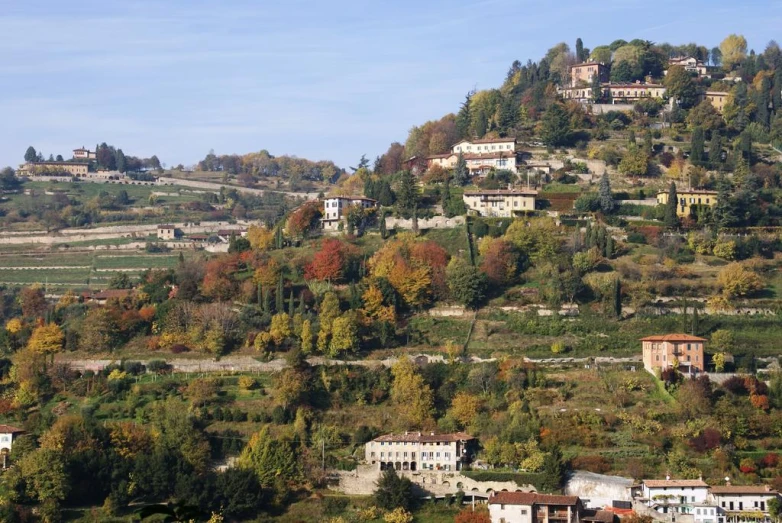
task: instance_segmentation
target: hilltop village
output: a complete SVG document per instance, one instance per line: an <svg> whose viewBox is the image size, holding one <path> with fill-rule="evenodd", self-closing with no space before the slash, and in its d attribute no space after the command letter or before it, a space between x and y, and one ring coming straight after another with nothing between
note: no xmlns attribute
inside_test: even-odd
<svg viewBox="0 0 782 523"><path fill-rule="evenodd" d="M731 34L715 48L620 40L586 49L582 40L554 45L540 61L514 61L499 88L468 92L455 112L411 128L409 135L372 160L363 154L352 167L270 153L208 154L194 166L166 166L156 155L142 159L106 143L49 156L30 145L17 166L0 171L0 521L239 521L593 523L739 523L779 521L782 483L782 380L779 345L782 327L782 51L774 41L761 51L748 50L745 37Z"/></svg>

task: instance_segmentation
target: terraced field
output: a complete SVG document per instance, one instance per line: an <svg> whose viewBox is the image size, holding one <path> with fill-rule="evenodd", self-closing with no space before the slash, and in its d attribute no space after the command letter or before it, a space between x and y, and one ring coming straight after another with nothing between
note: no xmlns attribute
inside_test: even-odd
<svg viewBox="0 0 782 523"><path fill-rule="evenodd" d="M179 258L179 253L152 254L137 251L102 253L104 252L57 252L9 253L0 253L0 285L27 285L38 283L53 287L94 289L107 287L114 276L119 273L125 273L133 279L147 269L162 269L175 267Z"/></svg>

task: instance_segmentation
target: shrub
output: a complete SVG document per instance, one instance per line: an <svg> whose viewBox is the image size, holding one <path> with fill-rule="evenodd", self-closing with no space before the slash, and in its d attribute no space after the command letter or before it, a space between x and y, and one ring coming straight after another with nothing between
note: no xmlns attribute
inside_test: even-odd
<svg viewBox="0 0 782 523"><path fill-rule="evenodd" d="M258 384L256 380L251 376L243 375L238 378L238 384L239 388L247 391L254 390Z"/></svg>
<svg viewBox="0 0 782 523"><path fill-rule="evenodd" d="M574 470L585 470L596 473L607 473L611 468L610 463L602 456L577 456L571 460L571 465Z"/></svg>
<svg viewBox="0 0 782 523"><path fill-rule="evenodd" d="M164 360L152 360L147 363L147 368L148 372L154 372L158 373L167 372L171 370L171 365L167 364Z"/></svg>
<svg viewBox="0 0 782 523"><path fill-rule="evenodd" d="M185 352L189 352L190 350L187 346L180 344L173 344L170 349L171 353L176 354L184 353Z"/></svg>
<svg viewBox="0 0 782 523"><path fill-rule="evenodd" d="M627 240L630 243L643 244L647 243L645 235L641 233L636 231L631 231L633 232L628 233Z"/></svg>

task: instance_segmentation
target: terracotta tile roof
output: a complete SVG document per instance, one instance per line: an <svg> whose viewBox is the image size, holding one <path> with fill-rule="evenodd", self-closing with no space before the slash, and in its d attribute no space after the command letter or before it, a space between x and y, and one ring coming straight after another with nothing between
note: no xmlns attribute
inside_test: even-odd
<svg viewBox="0 0 782 523"><path fill-rule="evenodd" d="M82 295L85 299L102 300L114 298L123 298L132 295L135 291L132 289L105 289L107 290L95 291L90 291L82 293Z"/></svg>
<svg viewBox="0 0 782 523"><path fill-rule="evenodd" d="M456 156L456 153L442 153L444 154L440 154L430 155L425 158L429 159L432 159L447 158L451 156Z"/></svg>
<svg viewBox="0 0 782 523"><path fill-rule="evenodd" d="M598 523L613 523L616 517L616 514L609 510L594 509L590 510L585 510L581 517L581 520L586 521Z"/></svg>
<svg viewBox="0 0 782 523"><path fill-rule="evenodd" d="M710 487L711 493L716 495L745 494L752 495L763 494L776 495L779 493L767 485L745 486L737 486L729 485L727 486L716 486Z"/></svg>
<svg viewBox="0 0 782 523"><path fill-rule="evenodd" d="M707 341L706 339L686 334L667 334L663 335L650 336L643 338L639 341L703 341Z"/></svg>
<svg viewBox="0 0 782 523"><path fill-rule="evenodd" d="M599 62L593 61L589 61L591 62L586 62L578 64L571 66L571 69L578 68L586 66L601 66L605 67L605 64Z"/></svg>
<svg viewBox="0 0 782 523"><path fill-rule="evenodd" d="M664 88L663 84L657 84L635 83L609 83L601 85L604 87L608 87L613 88L613 87L624 88L635 88L639 89L650 88Z"/></svg>
<svg viewBox="0 0 782 523"><path fill-rule="evenodd" d="M171 224L161 224L156 227L159 229L174 229L176 228L175 225Z"/></svg>
<svg viewBox="0 0 782 523"><path fill-rule="evenodd" d="M530 506L533 505L562 505L575 506L580 502L578 496L551 495L541 494L533 492L499 492L490 497L488 503L493 504L524 505Z"/></svg>
<svg viewBox="0 0 782 523"><path fill-rule="evenodd" d="M678 487L709 487L703 480L697 479L690 480L688 479L677 479L667 480L643 480L644 485L649 488Z"/></svg>
<svg viewBox="0 0 782 523"><path fill-rule="evenodd" d="M718 195L718 191L702 189L681 190L677 189L677 195L692 194L714 195ZM668 194L668 190L661 190L656 194Z"/></svg>
<svg viewBox="0 0 782 523"><path fill-rule="evenodd" d="M464 195L468 196L493 195L509 195L534 196L538 194L536 190L522 189L498 189L496 190L482 190L464 191Z"/></svg>
<svg viewBox="0 0 782 523"><path fill-rule="evenodd" d="M0 424L0 433L7 434L20 433L25 432L24 430L19 428L8 425L2 424Z"/></svg>
<svg viewBox="0 0 782 523"><path fill-rule="evenodd" d="M476 439L474 437L466 433L461 432L444 434L412 432L401 434L387 434L376 438L372 441L381 442L453 442Z"/></svg>

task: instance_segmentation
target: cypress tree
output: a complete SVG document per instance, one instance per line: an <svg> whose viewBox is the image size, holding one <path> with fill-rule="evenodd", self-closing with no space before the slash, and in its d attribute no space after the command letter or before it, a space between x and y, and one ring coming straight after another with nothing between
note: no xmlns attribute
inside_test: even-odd
<svg viewBox="0 0 782 523"><path fill-rule="evenodd" d="M260 306L263 302L263 291L262 286L259 282L257 285L257 302Z"/></svg>
<svg viewBox="0 0 782 523"><path fill-rule="evenodd" d="M295 311L294 294L293 289L291 289L289 297L288 309L288 313L292 318L293 316Z"/></svg>
<svg viewBox="0 0 782 523"><path fill-rule="evenodd" d="M647 131L644 136L644 149L649 155L653 154L653 149L652 134L650 130L647 130Z"/></svg>
<svg viewBox="0 0 782 523"><path fill-rule="evenodd" d="M691 147L690 160L693 165L701 166L703 162L704 146L704 134L703 130L700 126L696 126L693 130L691 138Z"/></svg>
<svg viewBox="0 0 782 523"><path fill-rule="evenodd" d="M388 234L386 226L386 214L385 210L382 210L380 214L379 221L379 228L380 234L382 239L386 239L388 236Z"/></svg>
<svg viewBox="0 0 782 523"><path fill-rule="evenodd" d="M721 138L719 134L716 130L713 130L709 146L709 152L708 156L710 165L712 169L716 169L721 163Z"/></svg>
<svg viewBox="0 0 782 523"><path fill-rule="evenodd" d="M668 200L665 208L664 223L667 228L673 229L678 227L679 221L677 214L678 201L678 197L675 183L673 182L669 186Z"/></svg>
<svg viewBox="0 0 782 523"><path fill-rule="evenodd" d="M698 308L694 307L692 319L692 323L691 334L694 336L696 336L699 330L699 321Z"/></svg>
<svg viewBox="0 0 782 523"><path fill-rule="evenodd" d="M264 288L263 291L263 295L262 310L265 314L269 314L271 310L271 303L270 294L268 289Z"/></svg>
<svg viewBox="0 0 782 523"><path fill-rule="evenodd" d="M636 145L636 136L634 131L632 129L629 133L628 140L629 145L633 146Z"/></svg>
<svg viewBox="0 0 782 523"><path fill-rule="evenodd" d="M462 153L460 152L458 156L456 165L454 169L453 175L453 179L456 184L460 186L468 185L467 184L469 181L469 173L466 162Z"/></svg>
<svg viewBox="0 0 782 523"><path fill-rule="evenodd" d="M614 283L614 312L616 317L621 318L622 311L621 294L621 281L617 278Z"/></svg>
<svg viewBox="0 0 782 523"><path fill-rule="evenodd" d="M299 296L298 309L299 314L303 315L305 312L305 307L304 292L302 291Z"/></svg>
<svg viewBox="0 0 782 523"><path fill-rule="evenodd" d="M280 274L277 285L275 296L275 309L278 314L284 312L284 285L283 278L282 274Z"/></svg>
<svg viewBox="0 0 782 523"><path fill-rule="evenodd" d="M614 240L609 232L606 237L604 256L609 259L613 256L614 252Z"/></svg>

